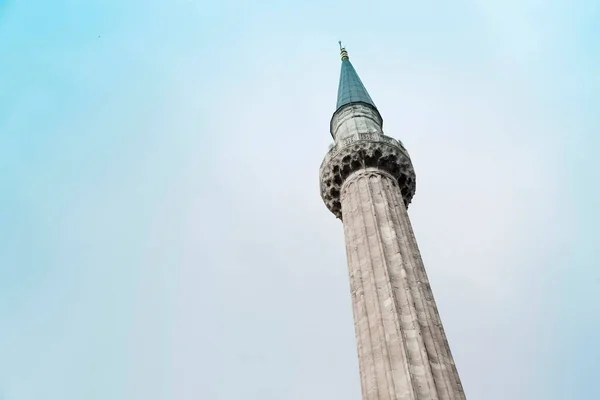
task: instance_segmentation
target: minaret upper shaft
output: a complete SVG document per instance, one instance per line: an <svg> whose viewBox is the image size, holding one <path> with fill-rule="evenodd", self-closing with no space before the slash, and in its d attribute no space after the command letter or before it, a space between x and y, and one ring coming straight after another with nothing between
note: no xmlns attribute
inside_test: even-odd
<svg viewBox="0 0 600 400"><path fill-rule="evenodd" d="M320 172L321 182L321 195L327 206L338 218L342 218L340 195L342 184L350 174L358 170L366 168L377 168L388 173L397 180L405 205L409 204L415 192L415 175L409 155L400 141L384 135L382 118L348 58L348 52L341 46L341 55L342 61L337 108L332 117L330 125L330 130L335 142L327 154L321 166Z"/></svg>
<svg viewBox="0 0 600 400"><path fill-rule="evenodd" d="M350 61L346 49L342 47L340 42L341 59L342 63L338 89L337 106L332 118L330 128L331 133L337 143L342 140L360 133L376 133L383 134L382 129L383 121L380 114L353 66Z"/></svg>

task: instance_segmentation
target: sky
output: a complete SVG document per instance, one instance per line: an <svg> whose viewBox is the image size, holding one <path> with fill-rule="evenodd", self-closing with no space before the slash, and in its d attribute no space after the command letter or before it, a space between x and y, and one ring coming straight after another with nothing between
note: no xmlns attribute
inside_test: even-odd
<svg viewBox="0 0 600 400"><path fill-rule="evenodd" d="M409 213L467 397L472 400L600 399L600 270L598 266L600 107L600 2L589 0L326 1L86 0L0 0L0 400L239 400L361 400L342 224L325 208L318 194L318 168L332 140L328 128L335 106L340 64L337 40L344 41L356 69L383 117L385 134L403 140L417 172L417 189Z"/></svg>

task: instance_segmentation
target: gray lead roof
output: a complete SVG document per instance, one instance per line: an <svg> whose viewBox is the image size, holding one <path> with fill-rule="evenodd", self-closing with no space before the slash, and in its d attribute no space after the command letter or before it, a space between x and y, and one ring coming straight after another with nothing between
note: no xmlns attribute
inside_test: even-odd
<svg viewBox="0 0 600 400"><path fill-rule="evenodd" d="M342 60L340 79L338 88L337 109L350 103L361 102L369 104L375 107L375 105L364 86L350 61L349 60L346 55Z"/></svg>

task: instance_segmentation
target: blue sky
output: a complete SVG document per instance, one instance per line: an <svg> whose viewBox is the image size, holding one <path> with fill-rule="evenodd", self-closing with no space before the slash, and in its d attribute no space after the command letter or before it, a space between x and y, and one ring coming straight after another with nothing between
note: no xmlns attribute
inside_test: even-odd
<svg viewBox="0 0 600 400"><path fill-rule="evenodd" d="M417 193L409 211L468 399L599 399L600 274L597 259L600 104L600 5L594 1L406 1L246 2L67 0L22 2L0 1L0 400L109 400L359 399L360 395L342 229L319 199L317 170L331 140L327 127L335 105L339 67L337 40L344 40L357 70L384 118L386 134L401 139L411 153L417 174Z"/></svg>

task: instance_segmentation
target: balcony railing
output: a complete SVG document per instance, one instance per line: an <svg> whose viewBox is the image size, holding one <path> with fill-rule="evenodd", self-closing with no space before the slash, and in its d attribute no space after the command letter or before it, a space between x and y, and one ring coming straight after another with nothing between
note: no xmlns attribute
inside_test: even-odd
<svg viewBox="0 0 600 400"><path fill-rule="evenodd" d="M332 158L343 148L353 144L354 143L361 141L384 142L399 147L399 148L405 156L409 157L408 153L404 147L401 141L378 133L359 133L343 139L340 143L330 145L329 150L324 159L321 165L322 166Z"/></svg>

